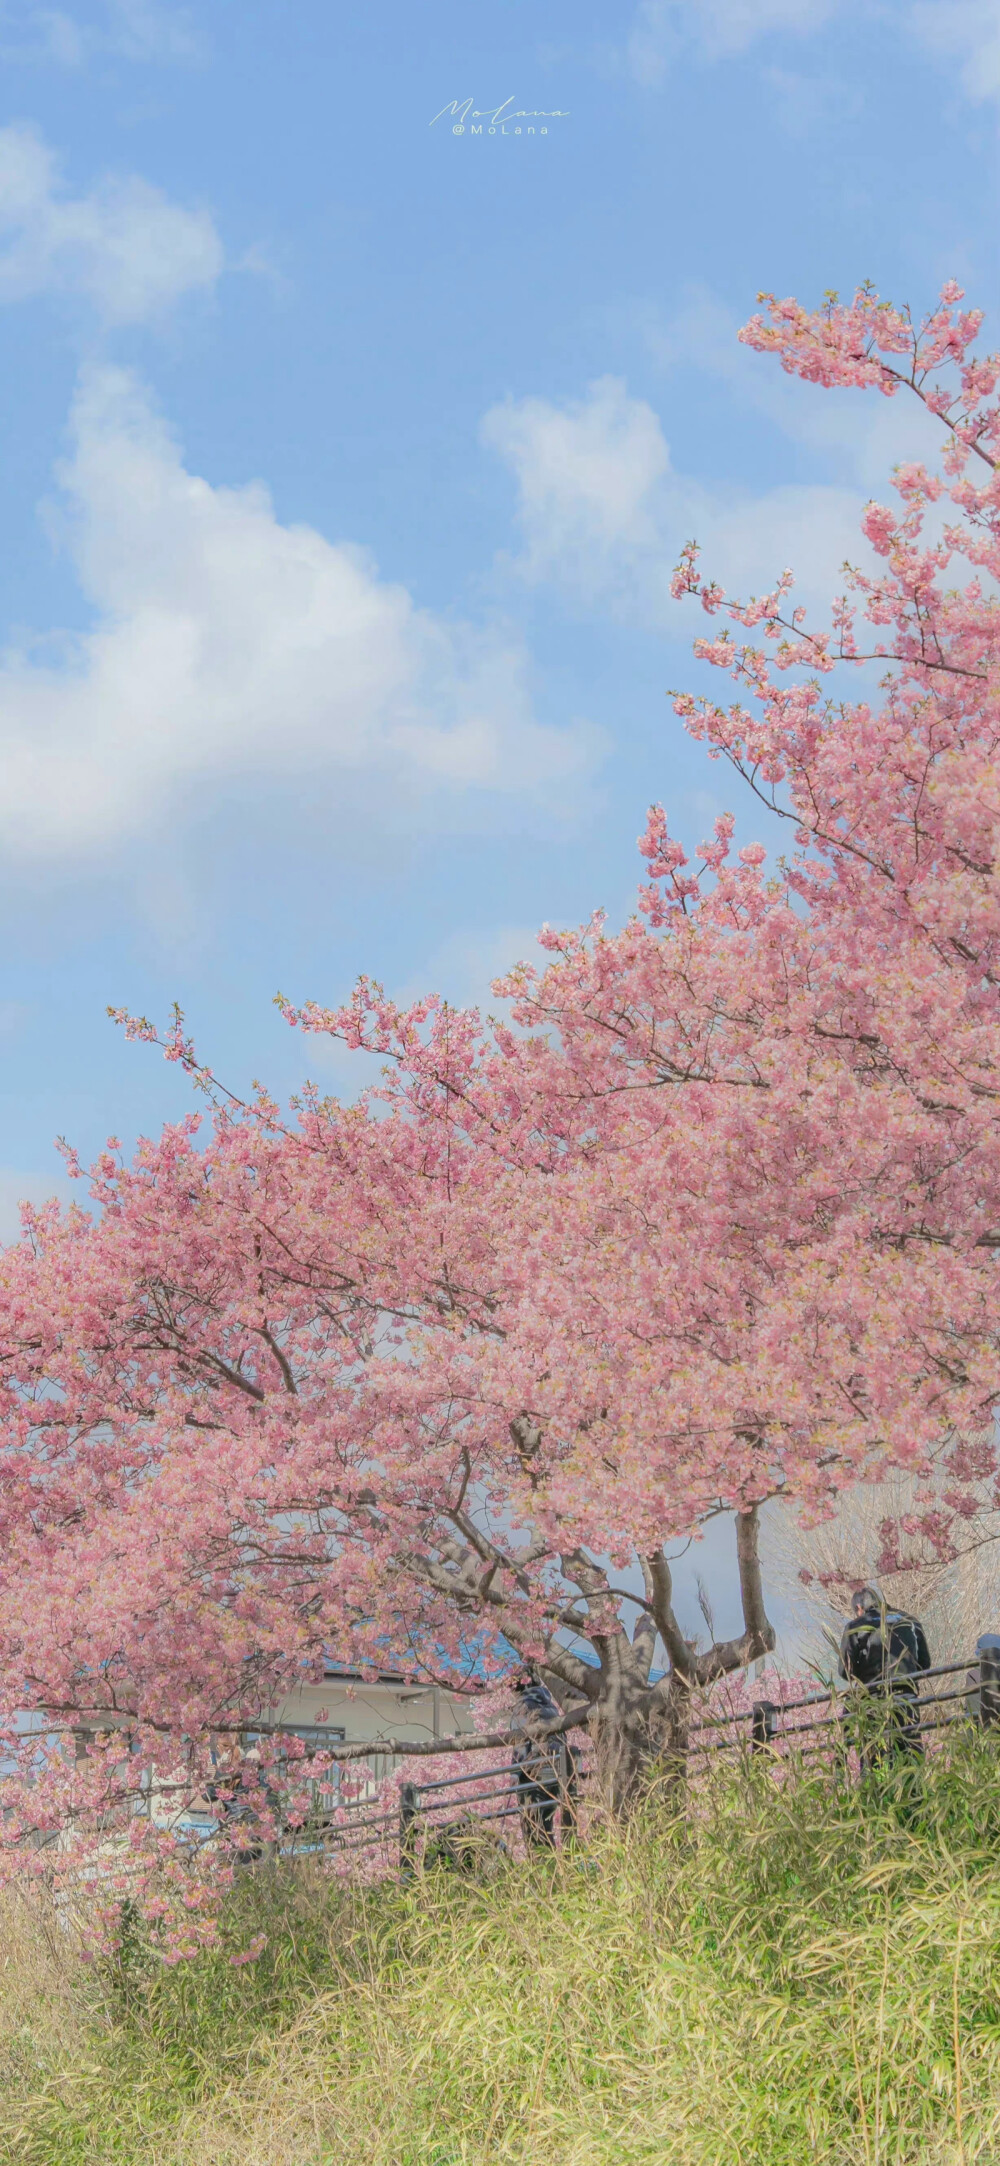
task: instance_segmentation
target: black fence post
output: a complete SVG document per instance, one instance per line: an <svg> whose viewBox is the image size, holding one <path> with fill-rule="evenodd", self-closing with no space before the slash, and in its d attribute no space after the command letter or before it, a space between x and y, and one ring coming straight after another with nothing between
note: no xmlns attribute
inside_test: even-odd
<svg viewBox="0 0 1000 2166"><path fill-rule="evenodd" d="M752 1744L754 1751L771 1748L775 1744L777 1732L778 1705L769 1701L754 1702L752 1720Z"/></svg>
<svg viewBox="0 0 1000 2166"><path fill-rule="evenodd" d="M989 1633L981 1636L977 1642L977 1653L979 1657L979 1718L982 1725L991 1726L1000 1723L1000 1634Z"/></svg>
<svg viewBox="0 0 1000 2166"><path fill-rule="evenodd" d="M560 1755L561 1827L564 1837L577 1835L579 1825L577 1763L575 1751L565 1737L560 1741L561 1747Z"/></svg>
<svg viewBox="0 0 1000 2166"><path fill-rule="evenodd" d="M412 1782L403 1782L400 1792L399 1827L400 1868L405 1871L412 1871L415 1863L419 1798L418 1787Z"/></svg>

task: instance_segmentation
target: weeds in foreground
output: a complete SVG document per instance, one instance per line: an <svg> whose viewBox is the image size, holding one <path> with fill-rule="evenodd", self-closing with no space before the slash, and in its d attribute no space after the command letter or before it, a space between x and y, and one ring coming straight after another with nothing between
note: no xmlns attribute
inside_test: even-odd
<svg viewBox="0 0 1000 2166"><path fill-rule="evenodd" d="M74 1957L67 1933L25 1907L0 1980L0 2023L15 2045L0 2107L0 2158L32 2166L118 2161L164 2166L440 2166L784 2166L983 2166L1000 2158L1000 1761L990 1741L970 1737L949 1763L877 1775L853 1790L822 1769L782 1781L750 1767L717 1778L685 1819L654 1796L628 1830L604 1829L583 1851L517 1864L480 1883L440 1869L407 1883L346 1891L307 1871L255 1870L232 1895L223 1950L168 1971L132 1935L122 1960L98 1973ZM235 1969L230 1959L257 1932L268 1936L259 1962Z"/></svg>

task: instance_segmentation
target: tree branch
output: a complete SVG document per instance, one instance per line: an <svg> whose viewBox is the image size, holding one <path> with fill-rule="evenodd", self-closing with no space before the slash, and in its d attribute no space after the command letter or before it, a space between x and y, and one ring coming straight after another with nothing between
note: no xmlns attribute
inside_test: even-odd
<svg viewBox="0 0 1000 2166"><path fill-rule="evenodd" d="M685 1639L675 1615L672 1602L672 1577L669 1562L661 1551L644 1563L644 1575L652 1604L657 1630L666 1650L672 1669L683 1678L693 1682L695 1675L695 1663L693 1651Z"/></svg>
<svg viewBox="0 0 1000 2166"><path fill-rule="evenodd" d="M773 1651L777 1637L767 1617L764 1601L759 1556L759 1506L755 1504L745 1511L736 1513L736 1544L742 1608L745 1628L743 1634L726 1641L717 1642L703 1655L697 1657L695 1666L698 1682L704 1685Z"/></svg>

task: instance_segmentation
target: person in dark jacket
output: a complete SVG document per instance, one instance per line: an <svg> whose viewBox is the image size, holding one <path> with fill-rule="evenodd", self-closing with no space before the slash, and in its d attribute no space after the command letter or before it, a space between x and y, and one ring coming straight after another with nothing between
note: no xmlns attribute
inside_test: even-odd
<svg viewBox="0 0 1000 2166"><path fill-rule="evenodd" d="M888 1605L878 1589L866 1584L852 1597L852 1612L842 1635L839 1666L841 1676L862 1686L869 1694L882 1696L885 1712L884 1733L861 1744L861 1762L869 1769L891 1757L920 1755L922 1748L919 1732L919 1678L932 1664L924 1628L916 1617Z"/></svg>
<svg viewBox="0 0 1000 2166"><path fill-rule="evenodd" d="M565 1821L574 1822L576 1756L560 1737L538 1741L527 1735L515 1748L513 1755L523 1834L528 1844L555 1846L555 1814L562 1803ZM562 1711L549 1690L535 1672L524 1672L514 1686L522 1719L533 1728L558 1720Z"/></svg>

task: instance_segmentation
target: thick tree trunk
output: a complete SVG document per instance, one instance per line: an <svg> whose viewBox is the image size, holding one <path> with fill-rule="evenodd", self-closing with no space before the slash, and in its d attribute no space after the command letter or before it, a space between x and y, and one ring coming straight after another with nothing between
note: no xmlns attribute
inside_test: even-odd
<svg viewBox="0 0 1000 2166"><path fill-rule="evenodd" d="M492 1607L496 1623L529 1666L537 1662L562 1705L568 1690L576 1707L590 1705L589 1726L596 1757L596 1787L615 1814L629 1813L655 1778L675 1787L684 1777L695 1692L770 1652L776 1640L764 1606L758 1549L758 1507L754 1505L735 1514L736 1549L744 1626L742 1634L701 1649L684 1636L673 1609L670 1563L662 1552L643 1560L644 1596L615 1584L608 1570L579 1547L560 1555L563 1585L579 1590L560 1599L543 1655L533 1652L522 1640L517 1611L496 1582L501 1569L509 1571L521 1593L527 1593L526 1564L548 1554L546 1546L506 1554L457 1507L449 1516L461 1539L438 1541L439 1558L421 1563L424 1579L450 1600L464 1592L471 1613ZM598 1659L595 1667L564 1642L567 1630L590 1643ZM631 1641L620 1621L623 1601L636 1603L640 1615ZM651 1683L651 1670L658 1645L666 1652L667 1674ZM514 1439L530 1454L534 1432L522 1425Z"/></svg>
<svg viewBox="0 0 1000 2166"><path fill-rule="evenodd" d="M691 1707L691 1693L685 1682L672 1676L665 1696L646 1689L636 1694L600 1700L589 1724L594 1739L597 1783L602 1804L617 1817L628 1817L655 1784L671 1797L683 1782L686 1770Z"/></svg>
<svg viewBox="0 0 1000 2166"><path fill-rule="evenodd" d="M650 1559L645 1568L647 1608L631 1645L618 1639L594 1640L601 1658L600 1690L590 1724L596 1751L598 1780L605 1803L617 1814L629 1813L657 1777L672 1791L682 1782L686 1773L693 1693L772 1651L776 1635L766 1615L759 1564L757 1507L736 1516L736 1542L744 1625L743 1633L700 1650L684 1638L673 1610L670 1566L663 1555ZM652 1686L648 1679L657 1636L663 1643L670 1665L667 1675Z"/></svg>
<svg viewBox="0 0 1000 2166"><path fill-rule="evenodd" d="M591 1718L590 1726L594 1749L596 1789L603 1806L617 1816L627 1816L645 1792L661 1747L660 1726L655 1718L648 1689L636 1684L602 1694Z"/></svg>

